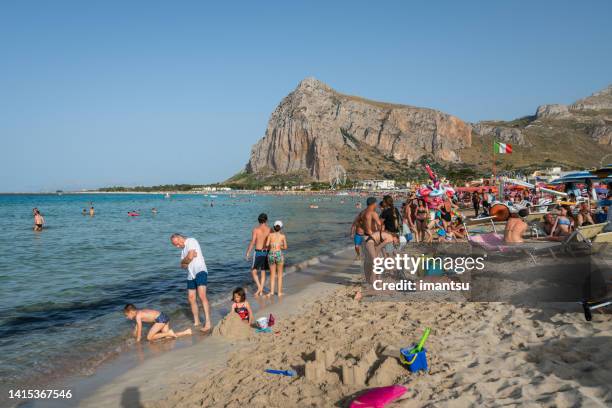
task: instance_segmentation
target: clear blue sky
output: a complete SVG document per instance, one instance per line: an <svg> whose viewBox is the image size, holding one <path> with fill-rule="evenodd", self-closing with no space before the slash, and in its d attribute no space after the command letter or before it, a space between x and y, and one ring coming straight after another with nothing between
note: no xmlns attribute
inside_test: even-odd
<svg viewBox="0 0 612 408"><path fill-rule="evenodd" d="M244 167L252 145L263 135L268 117L279 101L305 76L314 76L340 91L369 98L441 109L470 121L486 119L509 119L533 113L540 103L569 103L612 83L612 1L384 1L244 1L229 2L95 1L2 1L0 12L0 191L35 191L121 185L176 183L204 183L224 180Z"/></svg>

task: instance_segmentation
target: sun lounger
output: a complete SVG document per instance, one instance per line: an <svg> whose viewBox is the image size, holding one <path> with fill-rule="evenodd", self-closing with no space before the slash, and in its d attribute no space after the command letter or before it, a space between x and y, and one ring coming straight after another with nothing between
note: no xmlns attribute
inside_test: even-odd
<svg viewBox="0 0 612 408"><path fill-rule="evenodd" d="M542 252L547 252L554 257L554 250L564 250L569 251L570 245L576 242L581 242L577 239L579 231L575 231L563 241L526 240L522 243L509 244L504 242L503 235L496 233L490 233L468 236L468 241L472 244L484 250L489 253L493 252L504 253L514 253L521 252L530 256L534 263L537 263L534 255L538 254Z"/></svg>
<svg viewBox="0 0 612 408"><path fill-rule="evenodd" d="M612 243L612 232L602 232L594 237L591 241L594 244Z"/></svg>
<svg viewBox="0 0 612 408"><path fill-rule="evenodd" d="M487 217L473 218L464 220L464 226L469 236L469 227L476 226L490 226L493 228L493 232L497 232L494 221L493 221L495 217L488 216L490 217Z"/></svg>
<svg viewBox="0 0 612 408"><path fill-rule="evenodd" d="M579 236L578 238L580 242L584 241L589 243L596 237L603 232L607 225L607 221L603 223L595 224L591 225L579 227L575 230L579 232Z"/></svg>

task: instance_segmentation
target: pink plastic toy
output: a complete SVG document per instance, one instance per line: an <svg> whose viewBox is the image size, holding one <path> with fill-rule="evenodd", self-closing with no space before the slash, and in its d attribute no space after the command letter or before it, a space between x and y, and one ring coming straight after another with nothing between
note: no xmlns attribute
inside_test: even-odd
<svg viewBox="0 0 612 408"><path fill-rule="evenodd" d="M350 408L383 408L388 404L402 396L407 390L407 388L401 385L394 385L390 386L375 388L369 390L357 398L351 403Z"/></svg>

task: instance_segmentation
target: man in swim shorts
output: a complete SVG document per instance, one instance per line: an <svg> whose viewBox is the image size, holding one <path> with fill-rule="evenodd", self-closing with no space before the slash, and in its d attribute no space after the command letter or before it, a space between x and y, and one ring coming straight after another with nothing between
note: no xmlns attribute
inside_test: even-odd
<svg viewBox="0 0 612 408"><path fill-rule="evenodd" d="M170 239L172 244L176 247L182 249L180 266L184 269L187 269L187 284L188 300L190 304L194 321L194 326L199 326L200 324L197 300L196 295L200 298L205 316L205 324L200 330L207 333L211 328L211 323L209 305L206 294L208 278L208 273L205 261L199 244L197 240L193 238L188 238L175 232Z"/></svg>
<svg viewBox="0 0 612 408"><path fill-rule="evenodd" d="M44 218L40 212L36 207L33 211L34 219L34 231L41 231L43 230L43 226L45 222Z"/></svg>
<svg viewBox="0 0 612 408"><path fill-rule="evenodd" d="M354 220L351 227L351 234L354 240L354 246L356 254L356 258L359 259L361 255L360 252L364 237L364 230L362 226L360 220L362 219L364 211L360 211Z"/></svg>
<svg viewBox="0 0 612 408"><path fill-rule="evenodd" d="M245 257L248 261L252 250L255 249L251 271L254 280L257 286L257 290L254 296L259 296L263 295L266 277L266 272L269 268L268 259L268 250L265 245L267 238L271 231L267 223L268 218L266 213L259 214L258 221L259 225L252 230L252 238L247 249ZM258 276L258 270L261 270L261 277Z"/></svg>

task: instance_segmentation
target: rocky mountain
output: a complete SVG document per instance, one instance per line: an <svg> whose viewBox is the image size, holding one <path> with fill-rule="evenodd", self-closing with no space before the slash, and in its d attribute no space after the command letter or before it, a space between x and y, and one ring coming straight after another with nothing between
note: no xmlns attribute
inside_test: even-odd
<svg viewBox="0 0 612 408"><path fill-rule="evenodd" d="M408 179L415 171L416 164L425 160L436 163L445 169L470 168L476 174L491 168L493 140L506 141L515 145L514 154L499 159L501 168L514 169L556 164L568 167L581 167L600 164L596 162L612 151L612 86L570 105L546 105L538 107L536 115L511 121L487 121L471 124L451 115L431 109L373 101L340 93L315 78L307 78L300 82L297 88L282 100L270 117L264 137L255 144L244 173L230 180L235 181L248 177L262 179L273 177L294 177L298 180L328 181L337 165L341 165L352 179L371 177L390 177Z"/></svg>

